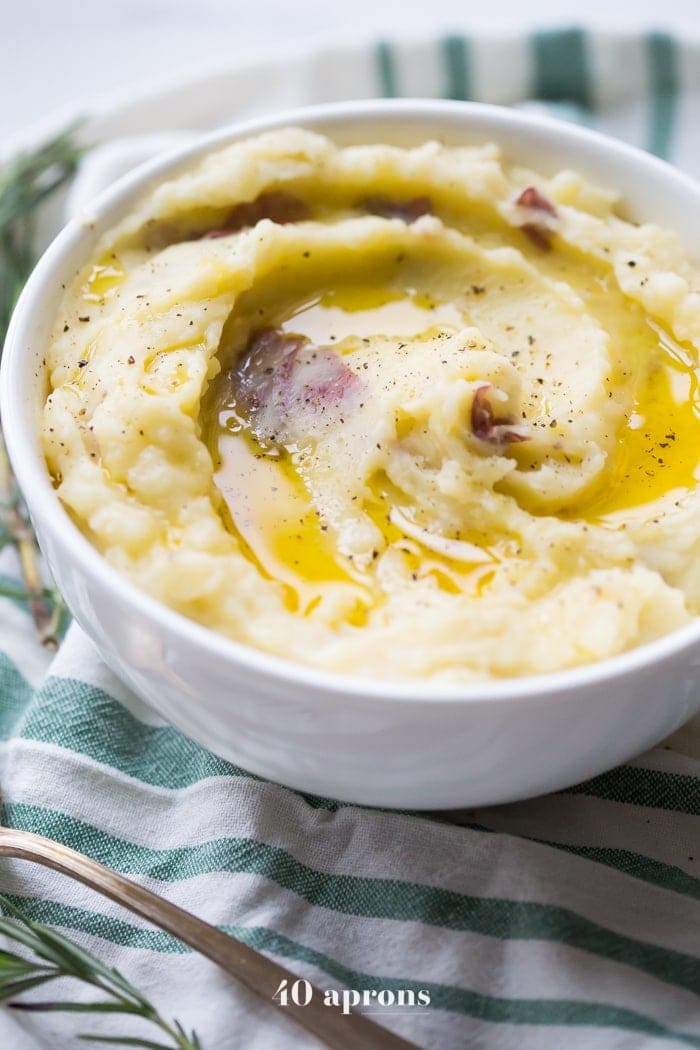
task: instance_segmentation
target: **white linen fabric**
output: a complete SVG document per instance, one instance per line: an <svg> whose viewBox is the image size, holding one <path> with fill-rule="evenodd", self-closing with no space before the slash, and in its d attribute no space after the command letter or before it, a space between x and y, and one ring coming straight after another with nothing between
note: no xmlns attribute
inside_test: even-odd
<svg viewBox="0 0 700 1050"><path fill-rule="evenodd" d="M697 721L659 748L623 767L555 795L496 808L436 814L381 811L300 795L229 765L165 724L116 679L75 624L52 662L37 646L24 602L0 600L0 778L6 823L56 838L106 863L268 953L323 989L429 992L429 1007L370 1006L375 1019L426 1048L558 1049L700 1047L700 725ZM300 50L162 89L157 96L91 115L85 133L98 144L86 157L70 193L69 207L75 209L133 164L206 127L302 103L379 95L442 96L542 108L595 126L668 158L700 175L700 48L665 34L615 36L568 29L521 36L404 41ZM283 1049L313 1045L302 1031L173 939L67 879L21 862L0 862L0 888L34 918L56 926L123 971L165 1013L196 1029L205 1048ZM78 1047L77 1032L149 1034L143 1023L105 1015L25 1015L0 1011L0 1045L10 1048ZM0 531L0 588L17 586L18 570L12 545ZM86 991L62 986L56 995L88 997Z"/></svg>

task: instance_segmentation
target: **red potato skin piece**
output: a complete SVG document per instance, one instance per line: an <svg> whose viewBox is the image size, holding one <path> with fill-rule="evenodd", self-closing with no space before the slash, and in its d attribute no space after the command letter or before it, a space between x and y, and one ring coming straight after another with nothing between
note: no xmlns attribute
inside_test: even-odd
<svg viewBox="0 0 700 1050"><path fill-rule="evenodd" d="M222 227L212 229L203 234L203 239L215 239L227 236L253 226L263 219L270 219L273 223L283 224L302 221L310 218L310 211L305 203L292 195L279 191L271 191L260 195L255 200L238 204L233 208ZM420 196L403 201L394 200L378 196L369 196L360 203L366 211L384 218L398 218L410 225L425 214L432 214L432 202L428 196Z"/></svg>
<svg viewBox="0 0 700 1050"><path fill-rule="evenodd" d="M515 202L519 206L532 210L544 212L553 217L557 217L557 211L553 203L538 190L533 186L529 186L522 191Z"/></svg>
<svg viewBox="0 0 700 1050"><path fill-rule="evenodd" d="M283 388L289 383L299 349L304 345L305 340L303 336L287 335L274 328L265 328L253 332L235 371L238 381L239 397L248 411L255 411L268 403L273 396L276 387Z"/></svg>
<svg viewBox="0 0 700 1050"><path fill-rule="evenodd" d="M354 398L362 388L361 380L342 360L338 353L326 347L317 347L305 337L270 327L253 332L232 376L236 404L249 416L253 430L260 439L282 445L312 436L331 420L333 411L351 409Z"/></svg>
<svg viewBox="0 0 700 1050"><path fill-rule="evenodd" d="M203 235L203 239L214 239L227 236L254 226L264 218L281 225L305 220L310 217L310 212L306 204L298 198L281 191L271 191L260 195L254 200L237 204L229 214L223 227L210 230Z"/></svg>
<svg viewBox="0 0 700 1050"><path fill-rule="evenodd" d="M534 186L527 186L516 199L515 204L531 213L532 218L521 225L521 229L535 245L544 251L550 251L554 232L547 220L558 218L558 213L553 203ZM545 221L537 221L538 212Z"/></svg>
<svg viewBox="0 0 700 1050"><path fill-rule="evenodd" d="M474 396L471 411L471 427L475 437L484 442L495 445L517 443L527 440L526 436L514 430L507 429L513 426L512 420L504 417L495 417L488 395L490 385L486 384L476 389Z"/></svg>

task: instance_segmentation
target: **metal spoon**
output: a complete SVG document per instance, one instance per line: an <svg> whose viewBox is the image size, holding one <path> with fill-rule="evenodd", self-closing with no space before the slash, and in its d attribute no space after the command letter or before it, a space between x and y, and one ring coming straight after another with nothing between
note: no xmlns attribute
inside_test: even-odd
<svg viewBox="0 0 700 1050"><path fill-rule="evenodd" d="M341 1006L324 1005L322 991L315 987L308 1005L303 1006L290 1002L284 1007L272 998L284 979L292 986L297 976L252 948L134 882L60 843L34 833L0 826L0 855L28 860L56 870L86 885L161 928L214 962L261 999L278 1009L324 1043L331 1050L417 1050L416 1046L356 1012L343 1014Z"/></svg>

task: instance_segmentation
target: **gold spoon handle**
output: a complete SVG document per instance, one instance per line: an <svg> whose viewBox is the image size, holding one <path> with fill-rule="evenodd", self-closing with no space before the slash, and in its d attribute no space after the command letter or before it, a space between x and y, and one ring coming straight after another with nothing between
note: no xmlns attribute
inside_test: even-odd
<svg viewBox="0 0 700 1050"><path fill-rule="evenodd" d="M284 980L290 990L297 976L252 948L134 882L60 843L27 831L0 828L0 855L32 861L53 869L81 882L164 930L211 960L266 1002L276 1007L333 1050L417 1050L416 1046L358 1013L343 1014L341 1006L324 1005L322 992L314 986L307 1006L298 1005L290 999L285 1007L272 998Z"/></svg>

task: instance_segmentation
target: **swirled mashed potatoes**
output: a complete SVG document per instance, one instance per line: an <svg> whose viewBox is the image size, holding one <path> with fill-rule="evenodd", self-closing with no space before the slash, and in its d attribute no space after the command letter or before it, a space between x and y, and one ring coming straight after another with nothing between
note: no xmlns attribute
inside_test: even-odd
<svg viewBox="0 0 700 1050"><path fill-rule="evenodd" d="M432 142L410 151L378 145L340 149L324 136L288 128L234 144L160 185L108 236L64 297L50 347L43 441L59 496L95 547L136 584L180 612L232 638L303 663L367 676L460 680L548 671L602 659L664 634L696 616L700 608L700 425L696 414L700 281L670 232L622 219L615 196L566 171L550 179L504 163L496 147L448 148Z"/></svg>

